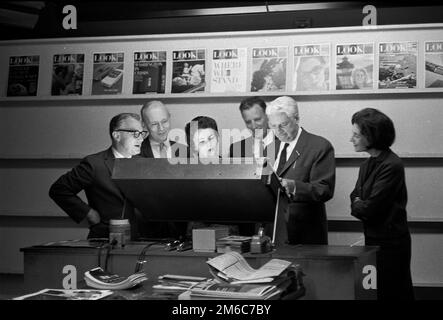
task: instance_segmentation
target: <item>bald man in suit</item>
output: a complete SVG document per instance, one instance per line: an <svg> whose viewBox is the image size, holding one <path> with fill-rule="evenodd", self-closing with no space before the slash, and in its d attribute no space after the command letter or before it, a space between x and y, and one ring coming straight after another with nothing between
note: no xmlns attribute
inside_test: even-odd
<svg viewBox="0 0 443 320"><path fill-rule="evenodd" d="M147 138L142 142L140 156L147 158L189 158L189 149L187 146L174 141L170 141L168 137L170 130L170 120L171 116L169 111L165 105L160 101L156 100L152 100L144 104L140 112L143 123L149 134ZM149 213L144 214L145 220L141 232L143 237L148 238L180 238L185 236L186 232L186 223L169 221L149 221L148 217Z"/></svg>

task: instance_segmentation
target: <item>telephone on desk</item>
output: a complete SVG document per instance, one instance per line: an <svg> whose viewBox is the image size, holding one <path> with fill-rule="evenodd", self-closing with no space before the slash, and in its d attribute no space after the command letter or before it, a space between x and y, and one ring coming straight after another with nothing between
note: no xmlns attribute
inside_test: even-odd
<svg viewBox="0 0 443 320"><path fill-rule="evenodd" d="M164 249L167 251L177 250L178 251L184 251L188 250L192 248L192 241L185 241L176 240L166 243Z"/></svg>
<svg viewBox="0 0 443 320"><path fill-rule="evenodd" d="M252 253L264 253L272 251L272 245L270 237L264 235L264 229L260 228L257 235L253 235L252 238L251 242L250 251Z"/></svg>

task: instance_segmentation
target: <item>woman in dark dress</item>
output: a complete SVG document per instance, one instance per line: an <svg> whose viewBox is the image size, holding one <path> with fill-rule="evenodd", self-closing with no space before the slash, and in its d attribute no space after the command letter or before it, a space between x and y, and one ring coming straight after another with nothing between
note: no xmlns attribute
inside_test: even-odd
<svg viewBox="0 0 443 320"><path fill-rule="evenodd" d="M395 139L395 130L392 120L380 111L371 108L367 108L355 113L352 117L352 136L350 140L353 144L356 152L367 152L371 156L361 165L355 188L350 195L351 201L351 214L363 222L365 240L365 244L379 246L377 254L377 285L378 299L382 300L397 299L414 300L410 268L411 252L411 239L407 223L407 215L406 211L407 197L404 168L402 161L390 148Z"/></svg>

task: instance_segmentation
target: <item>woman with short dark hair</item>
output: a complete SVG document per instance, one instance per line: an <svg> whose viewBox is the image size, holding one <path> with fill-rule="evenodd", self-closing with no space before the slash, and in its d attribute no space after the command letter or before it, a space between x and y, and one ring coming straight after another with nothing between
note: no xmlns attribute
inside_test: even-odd
<svg viewBox="0 0 443 320"><path fill-rule="evenodd" d="M352 115L352 124L353 124L351 141L356 152L367 152L371 156L360 167L357 183L350 196L351 200L351 214L363 222L365 241L365 245L380 246L377 255L377 282L378 298L382 300L393 299L414 299L410 268L411 252L411 239L407 223L407 215L406 211L407 197L404 168L402 161L390 148L395 139L395 130L392 120L381 111L371 108L366 108Z"/></svg>
<svg viewBox="0 0 443 320"><path fill-rule="evenodd" d="M205 116L197 116L191 120L191 122L187 123L185 127L185 131L188 145L191 151L196 157L205 158L215 158L219 157L219 138L218 127L216 122L213 118Z"/></svg>

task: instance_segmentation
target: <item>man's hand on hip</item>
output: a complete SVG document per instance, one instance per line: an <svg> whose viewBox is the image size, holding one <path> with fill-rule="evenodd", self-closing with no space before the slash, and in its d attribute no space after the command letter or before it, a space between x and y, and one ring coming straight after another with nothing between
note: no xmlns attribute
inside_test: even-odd
<svg viewBox="0 0 443 320"><path fill-rule="evenodd" d="M100 223L101 220L100 217L99 213L95 210L91 208L88 213L86 217L90 226Z"/></svg>

